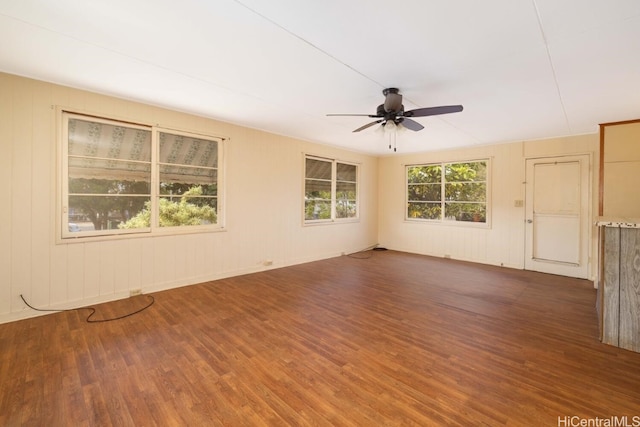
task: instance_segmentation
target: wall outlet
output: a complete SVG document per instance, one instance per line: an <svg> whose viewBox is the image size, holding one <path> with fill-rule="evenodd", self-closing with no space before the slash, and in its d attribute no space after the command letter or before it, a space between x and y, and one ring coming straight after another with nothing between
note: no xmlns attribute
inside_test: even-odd
<svg viewBox="0 0 640 427"><path fill-rule="evenodd" d="M524 201L522 200L514 200L514 207L524 207Z"/></svg>
<svg viewBox="0 0 640 427"><path fill-rule="evenodd" d="M263 263L264 266L269 266L273 265L273 261L271 260L265 260Z"/></svg>
<svg viewBox="0 0 640 427"><path fill-rule="evenodd" d="M445 254L444 257L446 259L451 259L451 255L449 254Z"/></svg>
<svg viewBox="0 0 640 427"><path fill-rule="evenodd" d="M139 287L138 289L131 289L130 292L130 297L131 297L143 294L142 293L142 291Z"/></svg>

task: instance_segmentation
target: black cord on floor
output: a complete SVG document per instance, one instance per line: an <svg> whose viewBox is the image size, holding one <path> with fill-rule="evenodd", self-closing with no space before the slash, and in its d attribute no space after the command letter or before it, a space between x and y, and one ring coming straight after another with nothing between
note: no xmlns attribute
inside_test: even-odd
<svg viewBox="0 0 640 427"><path fill-rule="evenodd" d="M367 248L353 253L347 254L345 255L351 258L363 260L368 259L372 257L372 253L369 253L369 255L363 256L357 256L355 255L359 254L372 251L386 251L387 249L383 247L380 247L376 245L377 246Z"/></svg>
<svg viewBox="0 0 640 427"><path fill-rule="evenodd" d="M118 317L106 319L100 319L94 320L90 318L96 313L96 309L93 307L82 307L70 309L42 309L34 307L28 303L21 293L20 296L24 303L30 308L36 311L45 312L52 312L75 311L85 309L92 311L85 320L88 323L94 323L107 322L121 319L132 316L145 310L154 304L155 300L152 295L144 295L149 298L150 298L150 302L145 306L140 309L135 311Z"/></svg>
<svg viewBox="0 0 640 427"><path fill-rule="evenodd" d="M364 256L356 256L356 254L362 253L365 251L360 251L353 254L348 254L346 255L350 258L362 260L371 258L372 256L371 254Z"/></svg>

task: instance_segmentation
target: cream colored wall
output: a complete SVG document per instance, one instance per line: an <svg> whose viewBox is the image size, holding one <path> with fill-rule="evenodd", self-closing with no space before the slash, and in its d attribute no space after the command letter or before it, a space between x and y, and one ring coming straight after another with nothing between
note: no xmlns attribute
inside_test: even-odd
<svg viewBox="0 0 640 427"><path fill-rule="evenodd" d="M381 158L379 164L379 238L380 244L392 249L441 257L448 256L457 259L516 268L524 268L525 238L525 207L515 207L515 200L525 200L525 163L527 158L558 156L577 154L590 154L592 158L591 208L590 223L597 208L597 174L599 138L597 134L486 146L444 151ZM405 221L405 164L474 160L485 158L491 159L491 222L489 227L462 226L451 223L440 224ZM594 227L590 238L592 242L592 260L596 245L596 232Z"/></svg>
<svg viewBox="0 0 640 427"><path fill-rule="evenodd" d="M628 185L630 180L637 179L640 168L640 122L604 125L604 162L603 215L607 217L619 217L636 218L640 217L640 193L635 187L631 192Z"/></svg>
<svg viewBox="0 0 640 427"><path fill-rule="evenodd" d="M264 261L272 259L274 268L330 257L365 248L377 242L377 190L378 160L374 157L266 133L212 120L128 101L0 73L0 182L3 188L0 212L0 323L37 314L25 308L18 295L23 294L31 304L45 308L75 307L126 297L131 289L141 288L146 293L265 269ZM226 232L112 240L99 242L55 244L56 170L56 110L58 106L136 122L158 124L165 127L225 136L231 138L226 147L226 175L225 188ZM360 163L360 221L334 225L302 226L303 152Z"/></svg>
<svg viewBox="0 0 640 427"><path fill-rule="evenodd" d="M3 185L3 203L0 209L0 323L34 315L19 299L20 293L38 307L74 307L126 297L133 288L149 292L334 256L365 248L376 243L393 249L518 268L524 267L524 208L514 206L514 200L525 200L525 162L527 158L581 154L592 154L593 213L597 212L598 135L590 135L478 147L456 150L379 158L310 143L151 106L0 73L0 181ZM231 138L226 147L226 232L126 239L87 243L55 244L56 168L56 106L137 122L158 124L166 127L225 136ZM466 160L491 158L491 228L480 228L405 222L404 165L413 163ZM303 152L360 163L360 222L306 227L302 225ZM264 260L273 260L273 267L264 267ZM596 248L594 228L591 239Z"/></svg>

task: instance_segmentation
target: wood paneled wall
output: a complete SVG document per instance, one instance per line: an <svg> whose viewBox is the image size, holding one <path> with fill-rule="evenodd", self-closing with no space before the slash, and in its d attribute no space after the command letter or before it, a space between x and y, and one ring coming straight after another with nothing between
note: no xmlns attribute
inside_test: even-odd
<svg viewBox="0 0 640 427"><path fill-rule="evenodd" d="M623 227L604 226L602 230L604 234L603 259L603 295L602 306L603 310L602 325L602 342L620 347L640 353L640 255L640 229Z"/></svg>
<svg viewBox="0 0 640 427"><path fill-rule="evenodd" d="M272 259L274 268L335 256L365 248L377 242L377 158L244 128L213 120L116 98L0 73L0 182L2 186L2 205L0 209L0 323L32 315L33 311L27 311L19 296L23 294L31 304L41 307L72 307L127 297L131 289L141 289L146 292L191 284L265 269L263 262ZM158 124L166 127L230 137L226 147L225 195L226 231L212 233L123 239L97 242L57 244L55 239L57 186L57 128L56 110L60 107L136 122ZM346 224L306 227L302 225L303 153L351 161L360 164L360 221Z"/></svg>
<svg viewBox="0 0 640 427"><path fill-rule="evenodd" d="M596 134L539 141L504 144L456 150L379 158L287 138L196 116L84 91L0 73L0 181L4 189L0 214L0 323L31 315L18 296L23 293L32 304L42 307L69 307L96 303L128 296L129 290L141 288L146 292L180 286L264 269L263 260L273 260L273 268L329 257L361 249L377 243L399 250L517 268L524 268L524 208L514 206L514 200L524 200L525 158L581 153L593 153L593 164L598 165L598 138ZM137 122L154 123L171 128L222 135L231 138L226 147L226 232L56 245L54 230L56 226L57 137L56 106ZM409 163L468 160L490 157L492 167L491 228L474 228L404 222L404 165ZM304 227L302 221L303 152L360 163L360 222L339 225ZM594 192L597 187L597 174L594 170Z"/></svg>
<svg viewBox="0 0 640 427"><path fill-rule="evenodd" d="M382 158L379 165L380 243L397 250L442 257L446 256L456 259L515 268L524 269L525 243L525 207L516 206L516 201L525 199L525 159L580 154L591 154L594 169L598 164L598 135L594 134L544 140L482 146L464 149ZM404 166L408 164L463 161L486 158L491 159L491 222L489 227L458 226L454 224L424 223L405 221L405 192L405 175ZM591 187L591 212L597 212L598 171L593 169ZM591 275L595 274L595 258L597 246L597 231L594 224L591 236ZM593 213L589 221L593 224Z"/></svg>

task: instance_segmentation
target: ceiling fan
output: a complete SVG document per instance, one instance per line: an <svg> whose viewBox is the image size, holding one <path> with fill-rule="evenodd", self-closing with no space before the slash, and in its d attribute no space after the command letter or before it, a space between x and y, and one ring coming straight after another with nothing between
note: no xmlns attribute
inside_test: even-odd
<svg viewBox="0 0 640 427"><path fill-rule="evenodd" d="M462 105L456 105L444 106L421 108L405 111L402 102L402 96L399 92L399 88L386 88L382 92L385 97L384 103L378 106L375 114L327 114L327 116L363 116L378 119L354 130L353 132L358 132L380 123L384 127L387 123L391 122L396 125L401 125L406 128L415 131L421 130L425 127L411 118L416 117L421 117L445 114L459 112L463 110Z"/></svg>

